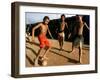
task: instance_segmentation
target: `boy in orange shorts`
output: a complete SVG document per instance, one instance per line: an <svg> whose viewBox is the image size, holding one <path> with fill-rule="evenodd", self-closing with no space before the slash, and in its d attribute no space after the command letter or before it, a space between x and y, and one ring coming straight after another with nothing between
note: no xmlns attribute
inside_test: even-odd
<svg viewBox="0 0 100 80"><path fill-rule="evenodd" d="M50 47L51 45L47 38L45 34L40 34L38 37L38 39L40 43L40 48L44 48L45 46Z"/></svg>
<svg viewBox="0 0 100 80"><path fill-rule="evenodd" d="M35 60L35 66L39 65L38 64L38 60L40 59L42 60L46 59L45 55L46 57L46 53L48 53L48 51L49 51L51 46L49 41L48 40L46 36L48 30L49 35L50 33L51 38L53 38L48 27L49 19L49 17L47 16L45 16L42 23L40 23L32 29L32 40L34 40L34 31L38 28L40 28L40 33L38 37L38 39L40 43L40 50L38 51L38 55ZM43 51L45 47L46 49L45 53L41 56L42 53L42 49Z"/></svg>

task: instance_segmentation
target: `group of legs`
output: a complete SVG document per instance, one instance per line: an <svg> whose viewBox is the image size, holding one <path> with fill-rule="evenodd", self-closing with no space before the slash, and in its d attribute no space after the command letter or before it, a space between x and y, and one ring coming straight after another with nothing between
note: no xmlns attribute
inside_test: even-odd
<svg viewBox="0 0 100 80"><path fill-rule="evenodd" d="M72 51L69 53L73 53L71 54L76 53L75 50L76 52L76 47L78 47L79 53L79 62L82 63L82 47L84 40L83 36L81 35L78 35L74 36L74 37L72 41ZM63 48L64 42L64 36L65 38L64 32L60 33L59 32L58 39L60 48L60 52Z"/></svg>
<svg viewBox="0 0 100 80"><path fill-rule="evenodd" d="M62 33L58 33L58 38L60 49L61 51L63 49L64 39L65 35L64 32L60 32Z"/></svg>
<svg viewBox="0 0 100 80"><path fill-rule="evenodd" d="M38 52L37 57L36 57L34 65L36 66L40 65L38 63L40 59L42 65L46 65L46 64L42 62L47 61L48 58L46 56L51 48L51 44L50 43L46 37L47 36L43 36L42 34L42 38L40 35L38 38L40 42L40 48ZM75 48L78 44L79 52L79 62L82 63L82 58L81 60L82 54L82 47L83 37L81 36L76 36L73 41L72 44L72 49L71 53L75 53ZM60 50L62 50L64 42L64 33L60 33L62 34L58 35L58 39L60 47ZM44 49L45 51L43 54Z"/></svg>

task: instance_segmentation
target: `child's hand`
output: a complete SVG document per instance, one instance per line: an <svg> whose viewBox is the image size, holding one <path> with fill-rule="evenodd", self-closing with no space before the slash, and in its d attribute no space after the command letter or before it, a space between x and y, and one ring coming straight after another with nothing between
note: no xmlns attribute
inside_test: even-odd
<svg viewBox="0 0 100 80"><path fill-rule="evenodd" d="M68 36L68 40L70 38L71 34L69 34Z"/></svg>
<svg viewBox="0 0 100 80"><path fill-rule="evenodd" d="M55 39L53 37L50 38Z"/></svg>

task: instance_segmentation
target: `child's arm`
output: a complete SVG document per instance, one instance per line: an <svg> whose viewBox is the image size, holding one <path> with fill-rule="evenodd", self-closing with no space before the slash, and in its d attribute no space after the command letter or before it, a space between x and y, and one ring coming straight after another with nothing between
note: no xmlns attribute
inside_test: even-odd
<svg viewBox="0 0 100 80"><path fill-rule="evenodd" d="M35 30L41 26L41 23L39 24L33 28L32 29L32 41L34 41L34 34Z"/></svg>
<svg viewBox="0 0 100 80"><path fill-rule="evenodd" d="M68 34L68 39L71 37L71 33Z"/></svg>
<svg viewBox="0 0 100 80"><path fill-rule="evenodd" d="M86 25L86 21L84 24L89 31L89 28L87 24Z"/></svg>
<svg viewBox="0 0 100 80"><path fill-rule="evenodd" d="M68 40L70 38L71 34L70 32L68 35ZM67 21L66 24L65 24L67 29L68 29L69 32Z"/></svg>
<svg viewBox="0 0 100 80"><path fill-rule="evenodd" d="M51 38L53 39L53 38L49 29L49 26L48 28L48 32Z"/></svg>
<svg viewBox="0 0 100 80"><path fill-rule="evenodd" d="M67 29L68 27L68 25L66 21L65 25Z"/></svg>

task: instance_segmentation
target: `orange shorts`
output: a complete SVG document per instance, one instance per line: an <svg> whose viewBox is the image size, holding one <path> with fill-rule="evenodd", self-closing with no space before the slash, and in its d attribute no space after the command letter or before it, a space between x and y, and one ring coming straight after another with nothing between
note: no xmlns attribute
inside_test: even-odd
<svg viewBox="0 0 100 80"><path fill-rule="evenodd" d="M50 43L46 37L46 35L44 34L40 34L38 37L38 39L40 43L40 48L49 47L50 47Z"/></svg>

